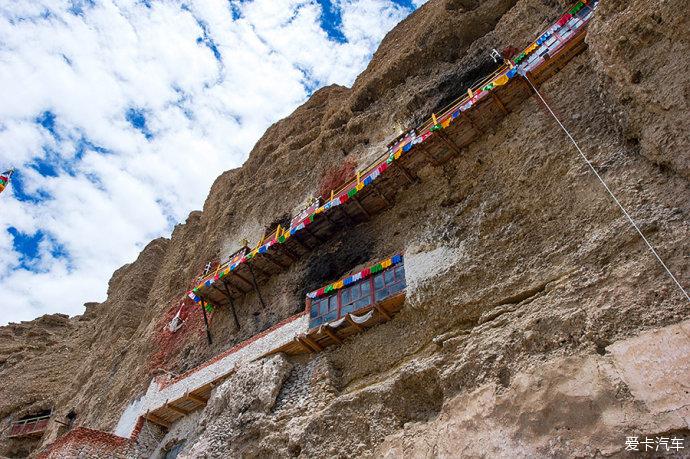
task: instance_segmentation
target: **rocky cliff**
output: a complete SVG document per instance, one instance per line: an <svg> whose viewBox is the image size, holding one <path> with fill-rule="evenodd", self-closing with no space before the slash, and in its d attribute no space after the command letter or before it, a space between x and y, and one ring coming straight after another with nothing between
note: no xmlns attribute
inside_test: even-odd
<svg viewBox="0 0 690 459"><path fill-rule="evenodd" d="M162 347L159 332L205 262L229 254L243 238L253 241L319 193L321 178L347 161L362 167L381 152L401 127L415 124L465 91L494 67L489 50L524 46L566 6L553 0L431 0L388 34L369 65L350 89L336 86L321 89L291 115L268 129L241 168L228 171L216 179L204 206L175 228L171 238L152 241L134 262L113 273L105 303L88 305L82 317L49 316L0 328L0 417L7 421L48 408L62 421L71 409L77 414L75 424L110 432L128 402L142 394L155 374L182 372L304 308L304 294L372 260L404 251L408 272L407 300L400 314L391 321L308 358L273 357L242 367L216 390L206 409L155 435L154 456L183 441L181 457L344 456L624 456L626 435L688 437L690 353L689 305L602 188L542 104L533 97L499 123L484 128L475 142L446 164L420 169L418 182L398 194L392 207L369 221L343 231L261 287L263 304L251 293L237 304L238 328L227 308L217 308L212 317L213 344L208 346L200 321ZM539 88L683 285L690 286L690 125L688 114L690 79L686 71L690 37L686 1L602 0L587 33L588 49ZM31 441L2 438L0 454L20 458L56 440L68 428L54 422L43 438Z"/></svg>

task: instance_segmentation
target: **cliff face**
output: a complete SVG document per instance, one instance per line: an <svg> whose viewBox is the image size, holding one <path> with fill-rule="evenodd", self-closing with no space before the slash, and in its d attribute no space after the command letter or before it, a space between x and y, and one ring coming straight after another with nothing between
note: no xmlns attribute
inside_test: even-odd
<svg viewBox="0 0 690 459"><path fill-rule="evenodd" d="M144 391L153 375L163 372L181 373L303 308L304 294L367 262L404 251L408 273L407 301L398 317L312 357L276 357L244 367L217 389L207 408L179 424L160 441L159 451L186 439L183 456L204 457L285 455L326 456L583 455L622 454L626 435L688 434L688 394L680 389L688 369L688 304L628 224L542 105L532 98L498 124L485 127L471 146L445 165L419 170L421 180L396 196L394 206L369 221L341 233L260 287L265 308L252 293L237 305L239 330L227 308L216 309L211 324L215 344L208 346L199 321L162 350L158 335L191 281L207 261L231 252L244 237L254 243L260 234L288 216L319 192L320 178L347 160L365 166L402 127L416 123L454 98L493 68L488 50L524 45L564 9L561 3L545 0L432 0L388 34L370 64L351 88L327 87L265 133L243 166L218 177L201 212L194 212L170 237L150 242L136 261L114 273L105 303L89 305L80 317L49 316L0 329L0 416L8 421L52 406L59 420L74 408L78 424L110 431L126 405ZM683 284L690 285L688 251L690 184L688 101L688 21L683 0L656 2L602 0L588 33L586 50L539 89ZM40 442L2 440L2 453L17 457L54 440L63 430L55 423ZM643 372L642 363L661 367Z"/></svg>

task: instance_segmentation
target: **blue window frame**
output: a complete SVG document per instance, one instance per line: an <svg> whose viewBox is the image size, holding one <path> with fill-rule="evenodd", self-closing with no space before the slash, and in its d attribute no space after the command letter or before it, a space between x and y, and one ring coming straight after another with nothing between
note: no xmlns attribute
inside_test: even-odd
<svg viewBox="0 0 690 459"><path fill-rule="evenodd" d="M405 273L403 263L399 263L369 277L347 286L332 294L311 300L310 305L310 329L339 319L350 313L366 308L391 296L405 289Z"/></svg>

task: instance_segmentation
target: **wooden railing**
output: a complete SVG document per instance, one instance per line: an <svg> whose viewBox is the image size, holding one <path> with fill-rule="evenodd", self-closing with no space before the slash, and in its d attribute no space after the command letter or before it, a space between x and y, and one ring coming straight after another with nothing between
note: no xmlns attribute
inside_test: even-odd
<svg viewBox="0 0 690 459"><path fill-rule="evenodd" d="M47 414L13 422L10 426L10 430L9 437L20 437L33 435L42 433L46 430L51 414Z"/></svg>

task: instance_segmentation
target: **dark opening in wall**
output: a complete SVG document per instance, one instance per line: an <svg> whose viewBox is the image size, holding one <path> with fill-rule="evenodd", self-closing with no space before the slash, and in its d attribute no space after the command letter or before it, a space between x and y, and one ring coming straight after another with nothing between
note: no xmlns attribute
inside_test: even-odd
<svg viewBox="0 0 690 459"><path fill-rule="evenodd" d="M488 49L483 51L475 57L475 65L468 68L463 68L462 73L458 74L450 75L440 83L438 88L435 89L435 93L444 95L431 110L435 113L440 111L469 89L481 82L482 79L496 71L504 63L494 61L489 54L490 50Z"/></svg>
<svg viewBox="0 0 690 459"><path fill-rule="evenodd" d="M303 288L297 292L299 304L304 305L304 300L306 293L317 289L344 276L350 271L361 265L378 261L377 257L373 253L373 244L372 235L363 228L359 228L338 234L326 245L316 252L309 258L303 280L299 283ZM384 258L383 254L378 258Z"/></svg>

